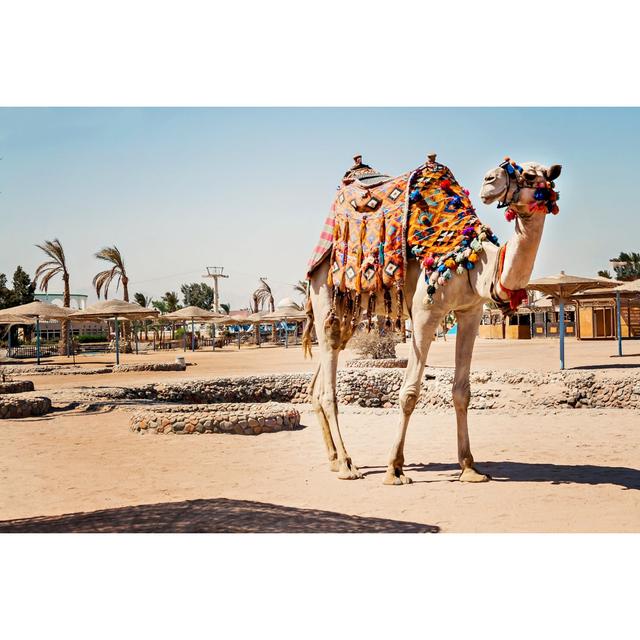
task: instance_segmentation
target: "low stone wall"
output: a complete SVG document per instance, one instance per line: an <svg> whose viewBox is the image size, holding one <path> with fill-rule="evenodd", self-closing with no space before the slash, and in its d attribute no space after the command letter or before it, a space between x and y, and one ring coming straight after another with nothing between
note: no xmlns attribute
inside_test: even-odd
<svg viewBox="0 0 640 640"><path fill-rule="evenodd" d="M129 364L117 365L112 368L112 372L125 372L148 371L186 371L186 364L179 364L175 362L171 363L149 363Z"/></svg>
<svg viewBox="0 0 640 640"><path fill-rule="evenodd" d="M112 371L111 367L102 367L84 368L77 366L70 365L70 366L41 365L39 366L7 366L3 367L4 373L12 376L35 375L88 375L109 373Z"/></svg>
<svg viewBox="0 0 640 640"><path fill-rule="evenodd" d="M185 434L200 433L225 433L243 435L253 435L295 429L300 426L300 415L298 411L288 406L275 403L263 404L221 403L212 405L184 406L154 408L137 412L130 418L130 426L133 431L144 432Z"/></svg>
<svg viewBox="0 0 640 640"><path fill-rule="evenodd" d="M5 394L20 393L34 391L34 385L32 381L26 380L21 381L14 381L0 382L0 394Z"/></svg>
<svg viewBox="0 0 640 640"><path fill-rule="evenodd" d="M0 419L24 418L34 416L40 416L48 413L51 409L51 402L49 398L43 397L5 397L0 398Z"/></svg>
<svg viewBox="0 0 640 640"><path fill-rule="evenodd" d="M354 359L346 362L346 367L351 368L406 368L408 364L408 359L390 358L385 359Z"/></svg>
<svg viewBox="0 0 640 640"><path fill-rule="evenodd" d="M470 409L554 409L587 407L640 409L640 373L616 377L584 372L563 372L551 373L524 371L501 372L488 370L472 372ZM295 373L190 381L177 384L154 384L118 390L127 397L176 403L199 404L226 402L245 403L280 402L297 404L311 402L307 392L312 373ZM404 373L401 369L340 369L337 378L337 395L339 403L367 407L391 408L398 405L400 388ZM422 383L422 391L417 407L424 410L452 408L451 392L454 369L430 369L425 372Z"/></svg>

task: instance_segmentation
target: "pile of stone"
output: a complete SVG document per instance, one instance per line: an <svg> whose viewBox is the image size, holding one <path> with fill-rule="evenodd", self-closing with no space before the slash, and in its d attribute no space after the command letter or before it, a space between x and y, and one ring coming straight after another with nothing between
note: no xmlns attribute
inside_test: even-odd
<svg viewBox="0 0 640 640"><path fill-rule="evenodd" d="M47 413L51 410L51 402L49 398L43 397L28 397L4 396L0 398L0 419L24 418L43 415Z"/></svg>
<svg viewBox="0 0 640 640"><path fill-rule="evenodd" d="M354 359L346 361L346 367L351 368L406 368L408 364L408 360L399 358L369 359L361 358L363 359Z"/></svg>
<svg viewBox="0 0 640 640"><path fill-rule="evenodd" d="M300 415L298 411L288 406L275 403L264 404L220 403L211 405L164 407L153 408L137 412L130 418L130 426L133 431L142 432L186 434L203 433L223 433L243 435L255 435L293 429L300 427Z"/></svg>
<svg viewBox="0 0 640 640"><path fill-rule="evenodd" d="M12 381L0 382L0 394L21 393L34 391L34 385L32 381L26 380L21 381Z"/></svg>
<svg viewBox="0 0 640 640"><path fill-rule="evenodd" d="M113 367L112 371L117 372L155 371L186 371L186 364L182 363L173 362L171 363L149 363L127 364L117 365Z"/></svg>

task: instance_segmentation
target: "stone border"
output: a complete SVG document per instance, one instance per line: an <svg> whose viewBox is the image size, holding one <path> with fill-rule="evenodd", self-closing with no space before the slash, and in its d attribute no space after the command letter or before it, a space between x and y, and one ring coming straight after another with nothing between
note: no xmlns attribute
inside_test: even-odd
<svg viewBox="0 0 640 640"><path fill-rule="evenodd" d="M351 368L406 368L408 364L408 360L399 358L387 358L383 359L356 359L348 360L345 364L346 367Z"/></svg>
<svg viewBox="0 0 640 640"><path fill-rule="evenodd" d="M38 366L4 366L4 372L8 375L16 376L31 375L80 375L107 374L111 372L111 367L105 367L83 368L71 365L63 365L59 366L51 365L42 365Z"/></svg>
<svg viewBox="0 0 640 640"><path fill-rule="evenodd" d="M3 397L0 401L0 419L16 419L43 415L51 411L51 399L44 397Z"/></svg>
<svg viewBox="0 0 640 640"><path fill-rule="evenodd" d="M180 364L173 362L175 363L151 363L129 364L116 365L112 369L113 372L124 372L147 371L186 371L186 364Z"/></svg>
<svg viewBox="0 0 640 640"><path fill-rule="evenodd" d="M300 414L296 409L275 403L264 404L242 403L219 403L221 404L153 408L136 412L130 419L130 427L132 431L143 432L184 434L201 433L225 433L243 435L256 435L286 430L294 430L300 426Z"/></svg>
<svg viewBox="0 0 640 640"><path fill-rule="evenodd" d="M34 391L34 385L32 381L28 380L21 381L14 381L0 382L0 394L8 394L28 392Z"/></svg>

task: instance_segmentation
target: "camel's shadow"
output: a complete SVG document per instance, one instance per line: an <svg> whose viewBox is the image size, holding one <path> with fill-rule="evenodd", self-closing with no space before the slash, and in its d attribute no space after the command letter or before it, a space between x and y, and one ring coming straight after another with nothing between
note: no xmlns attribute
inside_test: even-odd
<svg viewBox="0 0 640 640"><path fill-rule="evenodd" d="M550 463L529 463L509 461L493 462L477 462L479 470L483 473L488 473L494 481L523 482L547 482L553 484L587 484L591 485L610 484L617 485L625 489L640 489L640 470L626 467L620 467L589 465L561 465ZM413 474L414 482L455 481L460 471L459 465L454 463L418 463L405 465L405 471ZM421 478L416 474L451 471L451 477L430 480ZM386 467L360 467L365 476L372 474L380 474L386 472Z"/></svg>

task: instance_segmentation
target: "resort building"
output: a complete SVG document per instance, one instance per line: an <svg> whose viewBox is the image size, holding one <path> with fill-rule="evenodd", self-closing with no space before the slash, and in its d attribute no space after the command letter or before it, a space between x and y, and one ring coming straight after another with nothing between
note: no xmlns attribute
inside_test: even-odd
<svg viewBox="0 0 640 640"><path fill-rule="evenodd" d="M107 336L108 324L104 321L99 320L94 322L72 323L71 332L73 336L84 335ZM61 326L58 321L44 321L40 323L42 339L46 341L59 339ZM37 292L34 294L35 300L63 306L64 294L60 293ZM70 294L70 308L76 310L86 310L88 297L86 294Z"/></svg>

